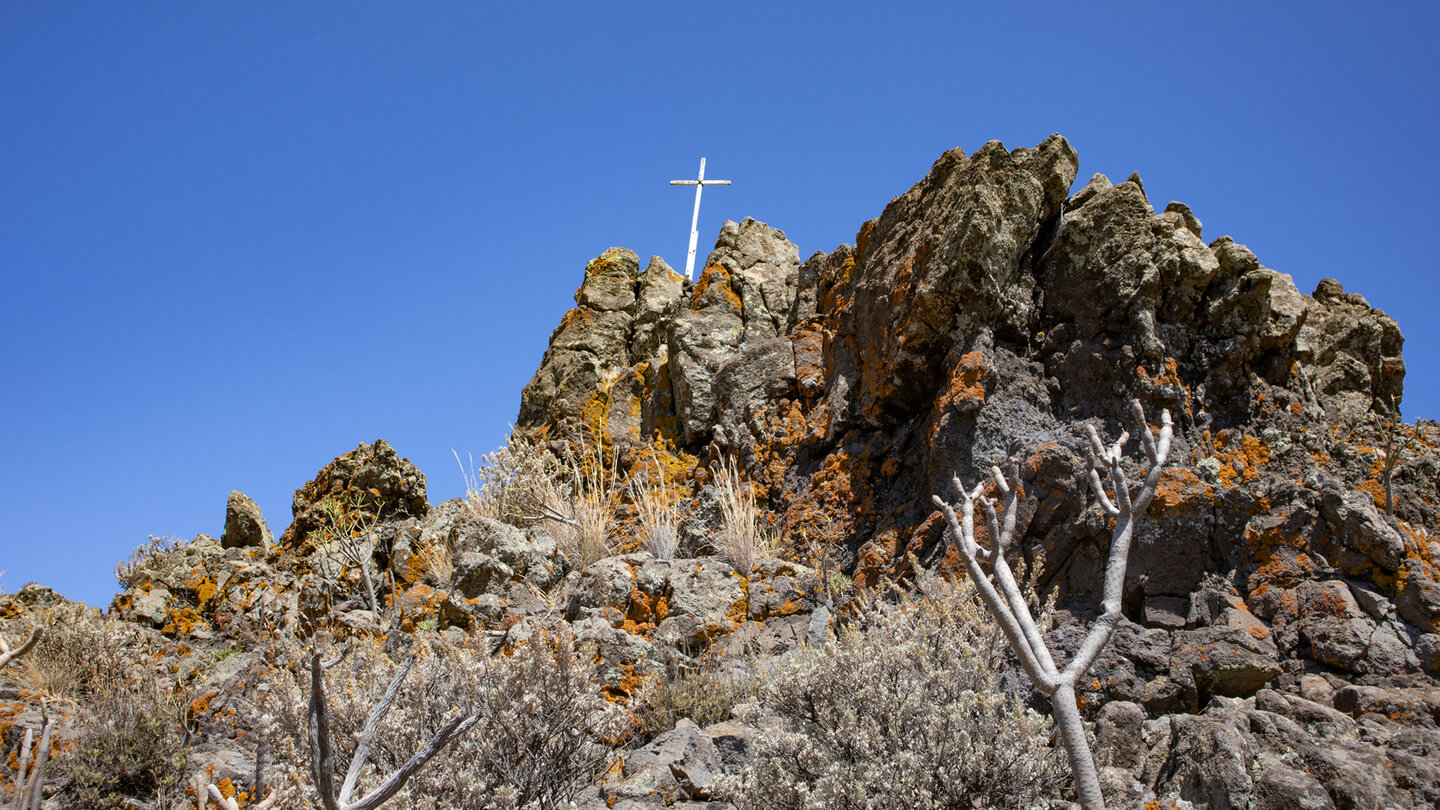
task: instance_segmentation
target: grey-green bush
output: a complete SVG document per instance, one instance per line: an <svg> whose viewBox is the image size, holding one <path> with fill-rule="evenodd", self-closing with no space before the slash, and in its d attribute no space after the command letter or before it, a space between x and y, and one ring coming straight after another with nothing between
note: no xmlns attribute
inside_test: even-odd
<svg viewBox="0 0 1440 810"><path fill-rule="evenodd" d="M926 575L918 598L871 607L829 647L804 652L765 686L760 700L744 712L748 721L761 729L751 766L738 778L723 781L725 797L744 810L940 810L944 808L1027 808L1047 805L1065 786L1063 756L1050 745L1052 722L1002 690L1000 673L1005 664L1006 640L986 617L969 585L952 586Z"/></svg>

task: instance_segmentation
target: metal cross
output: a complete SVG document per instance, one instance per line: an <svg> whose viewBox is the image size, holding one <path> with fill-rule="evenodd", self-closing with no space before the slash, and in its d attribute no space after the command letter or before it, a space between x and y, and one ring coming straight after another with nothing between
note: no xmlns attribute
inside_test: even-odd
<svg viewBox="0 0 1440 810"><path fill-rule="evenodd" d="M696 180L671 180L670 185L696 185L696 194L685 273L687 280L692 279L698 238L698 216L703 187L710 185L730 185L732 181L724 180L706 180L704 176L706 159L702 157L700 162L699 173Z"/></svg>

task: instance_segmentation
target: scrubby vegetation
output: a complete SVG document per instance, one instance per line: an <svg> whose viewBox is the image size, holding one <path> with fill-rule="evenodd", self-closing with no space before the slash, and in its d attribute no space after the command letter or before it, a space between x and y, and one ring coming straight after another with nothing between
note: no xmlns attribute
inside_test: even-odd
<svg viewBox="0 0 1440 810"><path fill-rule="evenodd" d="M727 787L728 796L741 808L781 810L922 810L965 807L1022 808L1042 806L1058 796L1065 782L1062 759L1048 742L1053 724L1005 689L1002 674L1007 668L1005 637L986 618L972 586L953 587L933 576L920 580L918 599L881 600L869 607L827 647L804 652L765 685L759 700L745 711L745 720L761 729L752 767Z"/></svg>

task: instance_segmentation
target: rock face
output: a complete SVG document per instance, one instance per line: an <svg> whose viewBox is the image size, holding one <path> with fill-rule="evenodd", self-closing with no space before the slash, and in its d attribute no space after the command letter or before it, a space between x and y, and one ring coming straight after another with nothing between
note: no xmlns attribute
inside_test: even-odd
<svg viewBox="0 0 1440 810"><path fill-rule="evenodd" d="M614 248L594 261L522 401L517 430L532 438L738 457L796 560L823 548L866 586L905 576L911 560L956 571L929 495L952 495L952 475L971 485L994 464L1017 463L1023 484L1021 556L1061 608L1051 646L1069 652L1097 607L1110 529L1084 483L1085 424L1111 437L1128 428L1127 401L1137 398L1151 417L1167 407L1177 423L1172 460L1131 554L1123 625L1098 666L1089 705L1122 701L1164 726L1164 744L1147 730L1147 751L1211 758L1203 773L1141 761L1145 752L1124 754L1135 791L1171 785L1196 806L1334 806L1411 801L1385 790L1352 798L1338 787L1339 750L1382 738L1354 732L1323 755L1280 748L1259 729L1279 703L1250 708L1259 694L1297 696L1306 677L1387 690L1431 688L1440 657L1439 430L1432 422L1395 427L1404 455L1388 468L1384 450L1403 390L1402 336L1394 321L1330 279L1308 296L1227 235L1206 243L1196 213L1177 202L1156 213L1137 174L1117 185L1098 174L1071 194L1080 160L1064 138L1053 136L1031 150L989 143L970 156L954 149L847 244L803 261L781 232L753 220L726 223L699 279L685 283L655 259L643 275L633 254ZM1383 765L1414 754L1367 748L1369 760ZM1247 757L1227 772L1217 750ZM1386 485L1394 492L1395 515L1384 512ZM692 491L705 490L701 465Z"/></svg>

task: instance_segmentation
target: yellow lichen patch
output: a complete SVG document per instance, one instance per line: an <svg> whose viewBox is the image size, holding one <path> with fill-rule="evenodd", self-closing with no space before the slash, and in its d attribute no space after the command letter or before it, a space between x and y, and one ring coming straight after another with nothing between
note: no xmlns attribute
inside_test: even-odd
<svg viewBox="0 0 1440 810"><path fill-rule="evenodd" d="M737 580L743 595L733 603L727 611L726 616L727 620L737 623L742 623L747 619L749 608L749 595L750 583L747 578L737 573L730 574Z"/></svg>
<svg viewBox="0 0 1440 810"><path fill-rule="evenodd" d="M596 258L589 261L585 269L585 278L610 277L631 280L631 276L625 262L627 252L619 248L610 248Z"/></svg>
<svg viewBox="0 0 1440 810"><path fill-rule="evenodd" d="M198 627L204 626L204 621L198 612L193 608L187 605L177 607L171 606L166 612L166 620L161 631L168 636L177 637L189 634Z"/></svg>
<svg viewBox="0 0 1440 810"><path fill-rule="evenodd" d="M868 251L870 241L874 234L876 227L876 223L872 220L863 224L860 230L857 234L856 243L856 247L854 253L857 261L861 260Z"/></svg>
<svg viewBox="0 0 1440 810"><path fill-rule="evenodd" d="M611 387L603 382L600 386L581 407L580 419L586 442L597 444L601 455L607 452L612 443L608 421L611 404Z"/></svg>
<svg viewBox="0 0 1440 810"><path fill-rule="evenodd" d="M858 261L857 254L853 254L845 259L833 273L828 273L818 281L820 292L818 308L821 312L836 313L849 309L853 301L853 288L854 272Z"/></svg>
<svg viewBox="0 0 1440 810"><path fill-rule="evenodd" d="M200 611L205 611L217 592L217 584L212 576L198 572L192 572L192 576L184 581L185 587L195 594L195 598Z"/></svg>
<svg viewBox="0 0 1440 810"><path fill-rule="evenodd" d="M615 665L619 677L612 682L602 685L601 690L603 696L608 702L625 705L644 685L647 678L635 672L635 666L632 662Z"/></svg>
<svg viewBox="0 0 1440 810"><path fill-rule="evenodd" d="M1308 552L1308 544L1302 536L1295 534L1287 534L1279 527L1271 527L1263 530L1247 527L1243 534L1243 538L1256 564L1256 571L1252 581L1253 595L1263 594L1266 586L1290 588L1309 577L1320 568Z"/></svg>
<svg viewBox="0 0 1440 810"><path fill-rule="evenodd" d="M639 635L645 635L661 623L668 616L668 598L662 594L653 596L633 587L625 606L625 621L622 626L627 632Z"/></svg>
<svg viewBox="0 0 1440 810"><path fill-rule="evenodd" d="M932 445L940 440L941 433L949 426L952 413L973 413L985 402L986 396L985 380L989 377L991 370L983 352L978 349L961 356L959 360L950 370L948 378L934 404L929 421L928 434Z"/></svg>
<svg viewBox="0 0 1440 810"><path fill-rule="evenodd" d="M212 700L219 694L217 690L212 689L206 692L192 701L187 708L187 719L192 721L206 713L209 709Z"/></svg>
<svg viewBox="0 0 1440 810"><path fill-rule="evenodd" d="M952 372L946 388L940 394L940 407L951 407L960 401L979 404L984 403L986 394L984 381L989 375L990 369L983 353L979 349L963 354Z"/></svg>
<svg viewBox="0 0 1440 810"><path fill-rule="evenodd" d="M562 316L560 323L556 331L559 334L564 333L570 326L588 321L593 319L593 314L588 310L577 307L569 310Z"/></svg>

